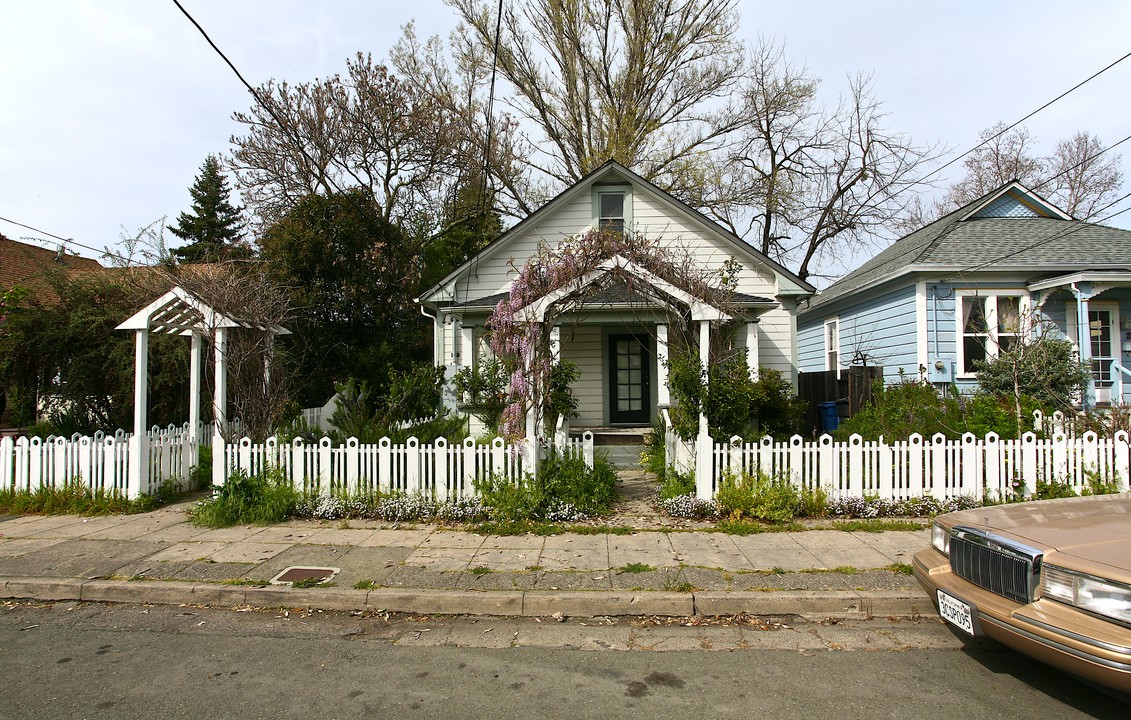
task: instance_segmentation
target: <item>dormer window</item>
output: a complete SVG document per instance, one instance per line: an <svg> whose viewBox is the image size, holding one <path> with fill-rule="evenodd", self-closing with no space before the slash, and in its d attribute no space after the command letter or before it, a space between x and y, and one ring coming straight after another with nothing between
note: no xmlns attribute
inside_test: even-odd
<svg viewBox="0 0 1131 720"><path fill-rule="evenodd" d="M625 228L625 192L602 192L598 194L599 228L604 231L623 233Z"/></svg>

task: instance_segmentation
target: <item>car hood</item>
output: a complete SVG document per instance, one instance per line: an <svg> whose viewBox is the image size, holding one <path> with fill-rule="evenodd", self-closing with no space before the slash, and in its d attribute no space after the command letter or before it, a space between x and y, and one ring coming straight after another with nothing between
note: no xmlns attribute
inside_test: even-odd
<svg viewBox="0 0 1131 720"><path fill-rule="evenodd" d="M1131 570L1131 493L1037 501L971 509L948 514L939 518L946 526L963 525L1000 531L1046 552L1046 561L1057 562L1053 556L1070 556L1082 560L1084 565L1100 564L1122 569L1121 575Z"/></svg>

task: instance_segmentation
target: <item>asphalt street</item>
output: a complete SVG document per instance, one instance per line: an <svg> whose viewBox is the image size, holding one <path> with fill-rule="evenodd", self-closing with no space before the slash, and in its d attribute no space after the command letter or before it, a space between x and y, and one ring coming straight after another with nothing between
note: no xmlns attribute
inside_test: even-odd
<svg viewBox="0 0 1131 720"><path fill-rule="evenodd" d="M570 618L428 617L359 613L8 601L0 609L1 718L351 718L355 717L504 718L704 717L845 718L1127 718L1130 707L1009 650L987 643L965 649L936 619L811 623L792 617L754 619Z"/></svg>

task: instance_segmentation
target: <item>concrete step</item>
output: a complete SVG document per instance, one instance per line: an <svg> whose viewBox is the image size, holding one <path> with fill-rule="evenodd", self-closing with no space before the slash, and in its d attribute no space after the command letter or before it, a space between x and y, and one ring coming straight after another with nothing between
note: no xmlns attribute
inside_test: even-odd
<svg viewBox="0 0 1131 720"><path fill-rule="evenodd" d="M640 465L640 457L641 453L644 449L644 445L604 445L600 446L595 446L595 453L606 453L611 464L620 469L639 469Z"/></svg>

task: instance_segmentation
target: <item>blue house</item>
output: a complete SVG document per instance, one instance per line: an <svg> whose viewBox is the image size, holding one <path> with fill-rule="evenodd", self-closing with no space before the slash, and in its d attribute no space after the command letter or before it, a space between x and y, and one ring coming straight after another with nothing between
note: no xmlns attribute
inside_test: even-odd
<svg viewBox="0 0 1131 720"><path fill-rule="evenodd" d="M1084 400L1085 405L1131 400L1131 388L1124 394L1130 374L1122 368L1131 364L1131 231L1076 220L1015 180L903 237L813 298L798 314L798 359L800 371L840 370L851 365L883 366L885 381L896 382L901 371L913 377L922 372L931 383L956 384L961 391L975 389L974 361L992 357L1010 346L1030 317L1044 319L1055 334L1071 341L1093 368L1092 382Z"/></svg>

